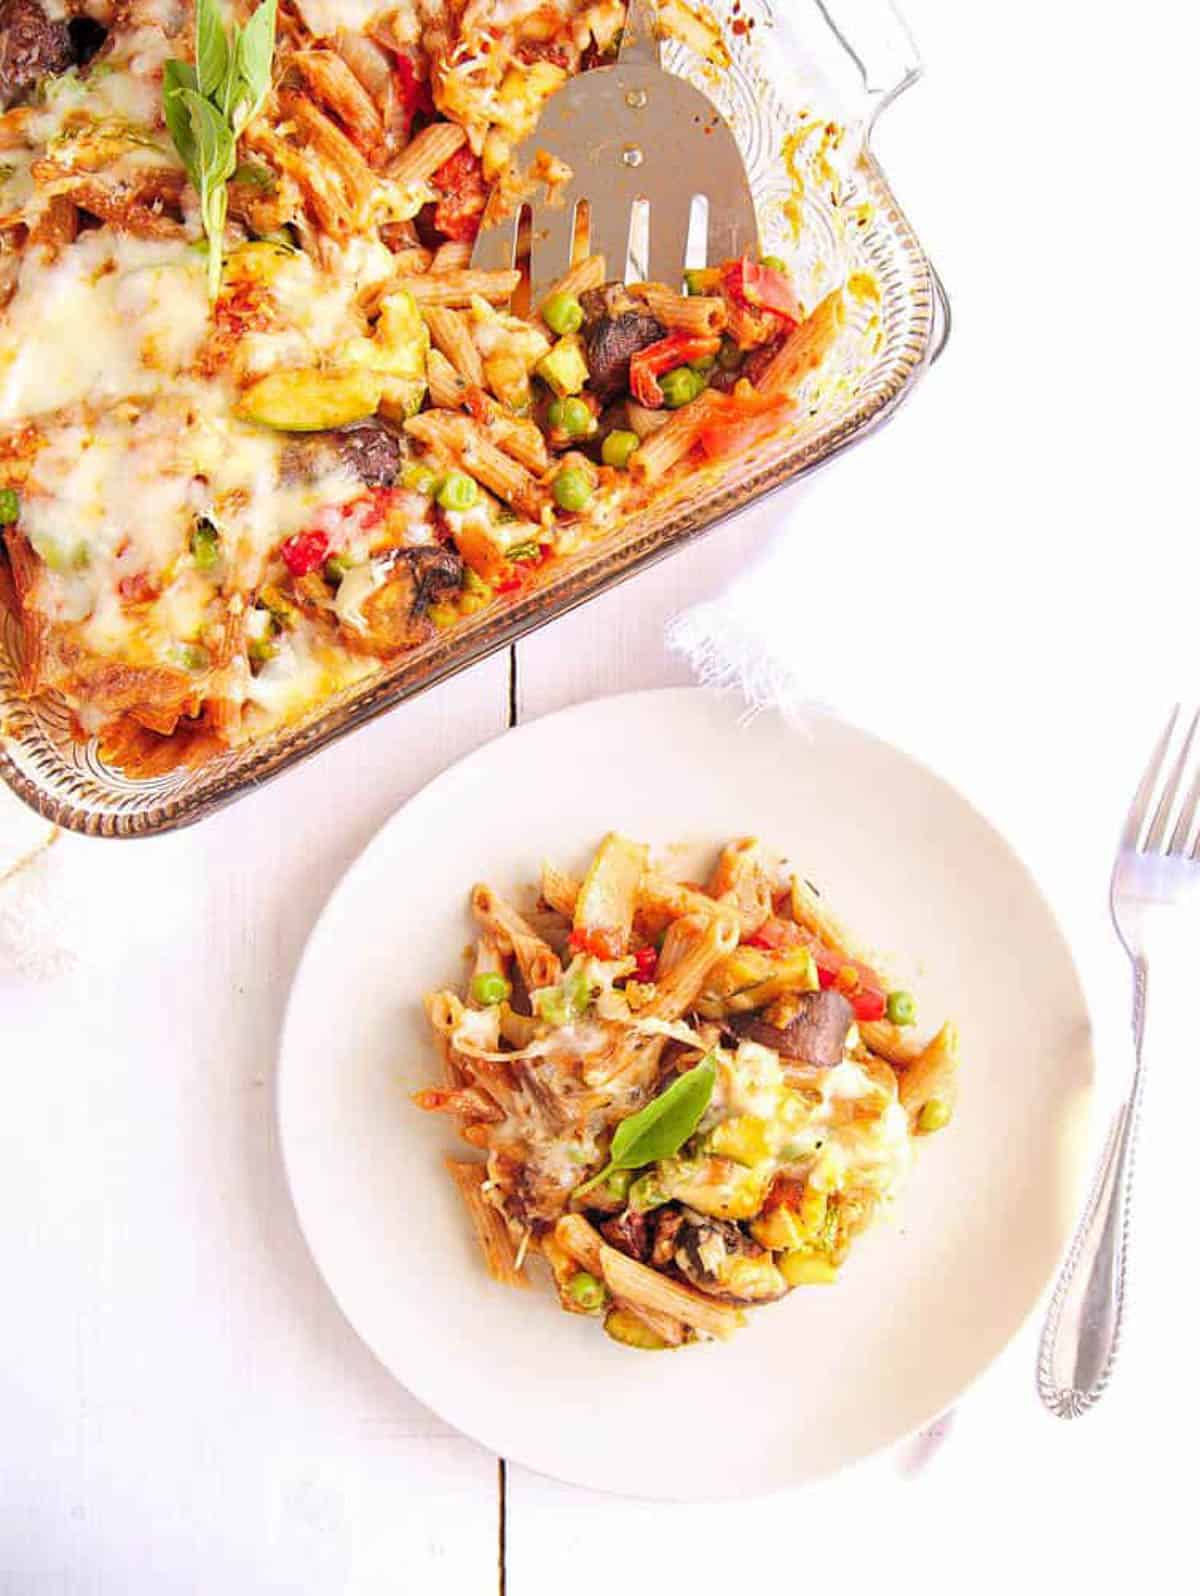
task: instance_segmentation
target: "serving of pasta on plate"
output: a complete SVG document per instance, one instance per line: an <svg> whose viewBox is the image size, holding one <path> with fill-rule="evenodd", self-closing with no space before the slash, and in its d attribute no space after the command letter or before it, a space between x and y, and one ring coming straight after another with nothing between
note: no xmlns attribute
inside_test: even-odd
<svg viewBox="0 0 1200 1596"><path fill-rule="evenodd" d="M950 1123L959 1057L958 1029L949 1021L923 1042L912 1041L917 1018L914 996L890 985L802 876L788 872L752 837L724 846L704 883L680 883L653 863L646 847L614 833L604 838L582 880L544 865L536 905L523 913L484 883L473 888L471 906L478 928L465 989L430 993L426 1010L444 1063L445 1084L417 1092L419 1107L455 1117L464 1140L485 1157L446 1159L494 1279L523 1287L535 1256L544 1259L566 1312L597 1316L614 1341L647 1351L732 1335L749 1307L778 1300L797 1286L833 1283L854 1239L889 1208L910 1166L915 1142Z"/></svg>
<svg viewBox="0 0 1200 1596"><path fill-rule="evenodd" d="M540 304L520 305L521 271L472 271L470 251L490 195L511 189L510 155L563 81L614 60L625 16L622 0L277 0L0 0L0 606L14 618L20 691L58 695L79 738L97 737L110 764L137 777L195 764L296 720L467 618L547 582L561 564L706 467L719 472L792 426L796 388L825 360L846 318L840 287L805 304L778 258L716 261L672 283L620 283L619 266L582 251ZM721 72L722 43L702 7L666 0L662 23Z"/></svg>

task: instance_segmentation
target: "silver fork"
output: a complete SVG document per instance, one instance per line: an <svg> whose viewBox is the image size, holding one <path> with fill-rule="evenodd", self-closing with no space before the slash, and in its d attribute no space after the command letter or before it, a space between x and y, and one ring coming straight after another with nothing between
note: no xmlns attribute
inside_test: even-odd
<svg viewBox="0 0 1200 1596"><path fill-rule="evenodd" d="M542 151L551 153L571 169L574 178L556 202L533 206L530 272L532 302L535 306L573 263L577 209L585 203L589 234L588 253L605 255L610 279L662 281L675 288L681 281L692 230L693 201L702 197L707 208L704 240L696 229L694 266L736 257L758 248L758 230L754 203L741 153L726 122L702 91L662 67L654 0L630 0L617 64L578 74L548 99L535 130L513 154L514 167L524 173ZM516 263L521 206L515 214L480 229L471 263L479 270L507 270Z"/></svg>
<svg viewBox="0 0 1200 1596"><path fill-rule="evenodd" d="M1113 1121L1104 1155L1081 1222L1056 1285L1042 1335L1038 1368L1038 1390L1045 1405L1059 1417L1070 1418L1086 1412L1102 1395L1112 1375L1122 1326L1133 1158L1144 1076L1142 1051L1149 971L1147 926L1200 889L1200 836L1193 836L1200 800L1200 753L1197 749L1200 712L1192 719L1177 754L1171 758L1180 711L1176 705L1136 793L1118 849L1109 895L1116 932L1132 963L1135 1066L1130 1090Z"/></svg>

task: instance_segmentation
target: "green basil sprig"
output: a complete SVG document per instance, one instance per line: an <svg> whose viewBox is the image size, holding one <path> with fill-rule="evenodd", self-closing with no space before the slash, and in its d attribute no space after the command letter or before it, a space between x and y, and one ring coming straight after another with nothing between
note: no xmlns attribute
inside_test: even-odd
<svg viewBox="0 0 1200 1596"><path fill-rule="evenodd" d="M215 300L220 288L223 237L228 203L227 185L236 168L236 142L242 130L262 106L270 87L275 37L277 0L263 0L244 27L227 32L220 0L196 0L196 63L172 60L164 64L163 113L171 137L200 199L202 221L208 241L208 289L210 301Z"/></svg>
<svg viewBox="0 0 1200 1596"><path fill-rule="evenodd" d="M710 1102L717 1077L715 1057L710 1054L637 1113L623 1120L615 1132L611 1146L609 1164L572 1194L576 1200L616 1171L638 1169L673 1156L694 1133Z"/></svg>

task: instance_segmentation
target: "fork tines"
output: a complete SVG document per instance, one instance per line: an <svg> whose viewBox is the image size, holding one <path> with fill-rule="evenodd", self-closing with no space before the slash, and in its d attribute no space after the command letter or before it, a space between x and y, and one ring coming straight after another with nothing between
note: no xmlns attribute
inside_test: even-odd
<svg viewBox="0 0 1200 1596"><path fill-rule="evenodd" d="M1176 704L1154 750L1130 810L1122 840L1122 848L1146 854L1155 853L1200 861L1200 833L1193 836L1200 807L1200 750L1197 746L1197 734L1200 729L1200 709L1188 718ZM1176 735L1185 724L1182 740Z"/></svg>

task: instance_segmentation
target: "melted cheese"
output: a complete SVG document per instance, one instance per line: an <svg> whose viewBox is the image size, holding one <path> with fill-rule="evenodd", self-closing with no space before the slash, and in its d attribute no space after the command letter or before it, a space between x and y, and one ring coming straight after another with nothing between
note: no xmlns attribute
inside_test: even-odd
<svg viewBox="0 0 1200 1596"><path fill-rule="evenodd" d="M178 370L193 359L209 326L202 262L187 246L123 237L106 228L87 233L51 264L28 255L23 261L17 292L0 329L0 423L13 423L84 401L95 402L151 393L175 385Z"/></svg>

